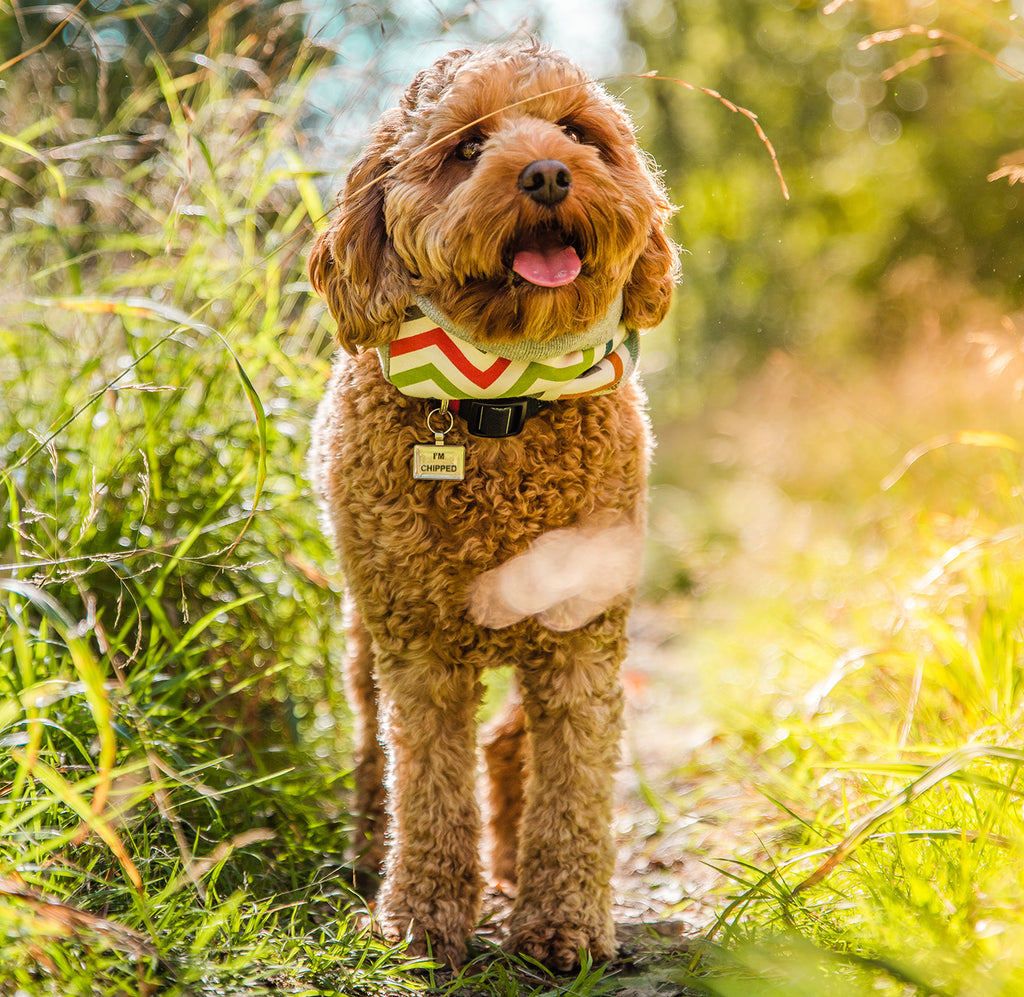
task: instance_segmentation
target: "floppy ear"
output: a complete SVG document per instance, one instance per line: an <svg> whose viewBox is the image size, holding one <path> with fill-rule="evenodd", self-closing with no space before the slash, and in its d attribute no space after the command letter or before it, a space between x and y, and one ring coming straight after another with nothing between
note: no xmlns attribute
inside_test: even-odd
<svg viewBox="0 0 1024 997"><path fill-rule="evenodd" d="M398 113L391 112L381 119L375 137L348 175L337 215L317 238L308 259L308 271L313 288L324 298L337 325L337 341L350 353L384 344L395 337L407 309L414 301L409 274L388 239L384 216L384 203L388 173L391 167L384 154L395 138Z"/></svg>
<svg viewBox="0 0 1024 997"><path fill-rule="evenodd" d="M664 225L668 217L668 207L665 201L665 209L655 218L645 247L635 264L624 288L623 322L631 329L644 330L653 328L661 322L667 314L675 282L678 276L678 250L665 234Z"/></svg>

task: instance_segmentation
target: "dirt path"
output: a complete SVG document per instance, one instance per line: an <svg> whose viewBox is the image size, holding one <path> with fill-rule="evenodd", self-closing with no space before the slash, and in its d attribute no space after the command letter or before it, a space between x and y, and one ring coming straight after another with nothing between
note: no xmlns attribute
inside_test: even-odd
<svg viewBox="0 0 1024 997"><path fill-rule="evenodd" d="M626 732L615 822L619 843L618 870L615 883L622 920L654 924L670 919L683 937L696 937L706 932L725 903L729 879L711 865L727 865L732 858L755 859L761 850L755 832L769 816L769 803L737 780L736 764L729 759L728 746L709 717L699 680L687 659L686 621L669 608L642 605L633 613L631 649L625 672L628 699Z"/></svg>

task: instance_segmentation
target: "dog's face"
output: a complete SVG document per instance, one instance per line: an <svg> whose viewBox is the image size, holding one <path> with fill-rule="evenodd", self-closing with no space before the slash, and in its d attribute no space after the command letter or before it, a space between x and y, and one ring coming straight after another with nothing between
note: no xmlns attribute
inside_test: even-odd
<svg viewBox="0 0 1024 997"><path fill-rule="evenodd" d="M621 291L624 296L624 321L633 328L649 328L665 317L675 273L676 255L663 230L671 210L662 187L636 145L630 121L617 102L565 57L538 46L509 46L451 53L415 79L398 108L382 117L371 145L349 175L340 213L318 240L309 262L314 287L325 296L339 325L339 340L350 350L391 340L416 294L430 298L451 319L481 340L523 338L541 341L569 332L581 332L603 316Z"/></svg>

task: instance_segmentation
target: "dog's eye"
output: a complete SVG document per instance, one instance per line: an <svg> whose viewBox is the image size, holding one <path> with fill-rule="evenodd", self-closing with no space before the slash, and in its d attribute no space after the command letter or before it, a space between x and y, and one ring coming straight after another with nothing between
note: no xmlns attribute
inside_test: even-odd
<svg viewBox="0 0 1024 997"><path fill-rule="evenodd" d="M584 141L583 134L579 129L571 125L562 125L563 132L573 143L581 143Z"/></svg>
<svg viewBox="0 0 1024 997"><path fill-rule="evenodd" d="M483 145L483 140L478 137L471 137L460 142L455 149L455 156L462 161L469 162L478 158L482 151Z"/></svg>

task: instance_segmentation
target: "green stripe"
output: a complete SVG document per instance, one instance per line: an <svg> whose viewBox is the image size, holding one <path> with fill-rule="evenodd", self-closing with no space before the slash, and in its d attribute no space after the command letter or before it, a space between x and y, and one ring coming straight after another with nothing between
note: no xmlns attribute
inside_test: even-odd
<svg viewBox="0 0 1024 997"><path fill-rule="evenodd" d="M400 373L392 373L390 380L399 389L432 381L447 397L465 399L476 397L456 386L432 364L425 364Z"/></svg>
<svg viewBox="0 0 1024 997"><path fill-rule="evenodd" d="M589 348L583 352L583 360L569 367L553 367L538 361L531 361L510 390L508 397L515 397L525 393L526 389L536 386L537 382L543 378L551 383L545 390L556 384L563 384L573 380L594 365L594 348Z"/></svg>
<svg viewBox="0 0 1024 997"><path fill-rule="evenodd" d="M625 345L635 367L638 361L640 349L640 339L638 331L630 331L624 342Z"/></svg>

